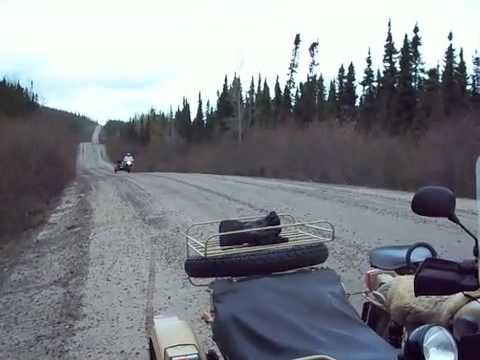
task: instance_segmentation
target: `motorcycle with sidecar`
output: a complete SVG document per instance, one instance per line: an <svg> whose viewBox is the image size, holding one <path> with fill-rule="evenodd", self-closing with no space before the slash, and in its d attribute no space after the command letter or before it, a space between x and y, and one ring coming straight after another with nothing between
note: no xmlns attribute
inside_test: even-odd
<svg viewBox="0 0 480 360"><path fill-rule="evenodd" d="M331 269L319 266L328 258L327 243L335 239L334 226L327 221L299 222L292 216L283 214L275 223L253 217L228 220L225 228L225 221L211 221L192 225L186 232L186 250L185 271L193 286L207 286L211 295L211 308L201 316L210 324L214 340L223 358L229 360L258 359L323 360L472 360L480 358L477 345L480 340L480 311L478 299L478 241L474 248L474 259L460 263L439 258L431 245L424 243L375 249L370 253L371 270L365 274L365 288L361 293L366 299L360 316L354 308L338 274ZM159 315L154 317L149 337L151 359L168 360L212 360L221 358L214 350L204 352L188 323L175 316L167 317ZM419 190L412 200L412 210L422 216L445 217L461 225L455 214L455 196L447 188L427 187ZM441 315L441 309L450 309Z"/></svg>

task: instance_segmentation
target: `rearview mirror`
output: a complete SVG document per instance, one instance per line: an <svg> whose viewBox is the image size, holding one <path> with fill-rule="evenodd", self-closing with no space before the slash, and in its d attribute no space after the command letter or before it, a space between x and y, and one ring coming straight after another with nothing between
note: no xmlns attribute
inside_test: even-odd
<svg viewBox="0 0 480 360"><path fill-rule="evenodd" d="M437 186L427 186L419 189L414 196L411 203L411 208L416 214L427 217L446 218L451 220L456 219L455 212L456 201L455 196L451 190L445 187Z"/></svg>

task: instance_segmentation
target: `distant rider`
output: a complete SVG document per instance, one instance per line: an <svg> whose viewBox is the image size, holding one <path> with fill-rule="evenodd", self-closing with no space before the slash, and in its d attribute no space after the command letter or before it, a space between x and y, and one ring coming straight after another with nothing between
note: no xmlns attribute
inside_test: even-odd
<svg viewBox="0 0 480 360"><path fill-rule="evenodd" d="M124 157L123 159L123 163L131 162L133 165L134 160L133 155L132 157L131 153L127 153Z"/></svg>

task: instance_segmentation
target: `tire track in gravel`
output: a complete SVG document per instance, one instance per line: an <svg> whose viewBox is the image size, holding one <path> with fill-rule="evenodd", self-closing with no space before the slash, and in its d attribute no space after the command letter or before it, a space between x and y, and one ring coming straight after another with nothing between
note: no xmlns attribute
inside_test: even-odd
<svg viewBox="0 0 480 360"><path fill-rule="evenodd" d="M209 193L225 199L245 206L253 210L262 212L266 212L267 210L240 199L236 198L221 192L216 191L206 187L191 183L187 181L176 178L172 178L166 175L150 174L149 175L165 179L186 185L195 189Z"/></svg>
<svg viewBox="0 0 480 360"><path fill-rule="evenodd" d="M142 222L146 227L152 227L152 223L147 220L148 216L147 214L151 214L151 203L149 193L136 183L129 177L118 177L113 184L117 187L119 195L126 203L130 203L134 209L138 211L138 220ZM145 321L145 330L147 334L152 329L153 323L153 317L154 313L153 308L153 304L156 280L156 271L155 260L157 257L157 253L158 243L156 239L158 234L153 234L148 240L149 251L148 272L146 290ZM118 183L122 185L120 187Z"/></svg>

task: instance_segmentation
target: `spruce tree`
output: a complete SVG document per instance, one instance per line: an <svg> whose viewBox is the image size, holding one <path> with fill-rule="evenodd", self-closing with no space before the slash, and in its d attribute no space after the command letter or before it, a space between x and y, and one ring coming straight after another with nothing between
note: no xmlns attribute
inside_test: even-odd
<svg viewBox="0 0 480 360"><path fill-rule="evenodd" d="M205 137L210 138L212 137L214 132L215 126L215 115L213 110L211 107L210 102L211 101L207 100L206 107L206 112Z"/></svg>
<svg viewBox="0 0 480 360"><path fill-rule="evenodd" d="M282 93L281 88L279 82L279 78L277 75L274 90L273 109L274 115L274 124L275 124L280 120L280 116L282 109Z"/></svg>
<svg viewBox="0 0 480 360"><path fill-rule="evenodd" d="M384 48L383 64L384 66L383 75L380 89L379 90L379 116L385 129L390 132L394 131L394 101L396 90L395 86L397 75L396 59L398 52L395 47L391 31L391 21L389 20L388 25L388 29L386 41Z"/></svg>
<svg viewBox="0 0 480 360"><path fill-rule="evenodd" d="M455 74L456 62L456 56L452 41L453 39L453 35L451 31L448 36L449 45L445 53L444 62L444 69L442 75L442 89L443 101L446 114L449 115L456 107L458 103L458 98L456 82Z"/></svg>
<svg viewBox="0 0 480 360"><path fill-rule="evenodd" d="M294 47L292 51L292 56L289 67L288 72L288 77L287 84L286 84L289 91L289 95L291 95L291 92L294 90L295 86L295 74L297 73L298 63L298 57L299 49L301 41L300 34L296 34L294 41Z"/></svg>
<svg viewBox="0 0 480 360"><path fill-rule="evenodd" d="M360 111L360 116L358 124L357 123L359 129L368 131L372 128L375 118L375 98L376 94L375 77L372 67L371 51L369 47L368 54L366 60L366 67L364 71L364 75L362 80L360 84L362 87L362 93Z"/></svg>
<svg viewBox="0 0 480 360"><path fill-rule="evenodd" d="M345 69L343 64L341 64L337 74L337 91L336 96L337 102L341 102L342 99L344 95L345 75Z"/></svg>
<svg viewBox="0 0 480 360"><path fill-rule="evenodd" d="M317 41L311 44L309 48L309 52L311 60L309 66L308 80L309 79L313 79L315 76L315 70L318 65L316 58L318 52L318 48L319 42Z"/></svg>
<svg viewBox="0 0 480 360"><path fill-rule="evenodd" d="M274 122L273 124L274 119L272 119L272 106L271 101L270 90L266 78L264 81L262 93L263 93L262 100L262 110L263 114L262 114L266 126L274 126Z"/></svg>
<svg viewBox="0 0 480 360"><path fill-rule="evenodd" d="M198 142L202 141L204 136L205 124L203 110L203 106L201 97L201 93L199 92L197 111L195 118L192 124L192 139L194 142Z"/></svg>
<svg viewBox="0 0 480 360"><path fill-rule="evenodd" d="M263 101L263 94L264 96L262 89L262 81L261 74L259 74L258 77L257 89L256 93L255 104L256 108L260 108Z"/></svg>
<svg viewBox="0 0 480 360"><path fill-rule="evenodd" d="M337 79L336 86L337 84L336 95L336 106L337 104L336 115L339 117L340 121L343 121L344 113L343 115L343 110L344 90L346 77L345 74L345 69L343 64L341 64L337 74Z"/></svg>
<svg viewBox="0 0 480 360"><path fill-rule="evenodd" d="M466 65L464 58L464 55L463 48L460 49L459 57L459 61L457 66L455 70L456 82L457 84L460 97L460 100L463 104L467 95L468 77Z"/></svg>
<svg viewBox="0 0 480 360"><path fill-rule="evenodd" d="M282 109L285 113L285 118L292 110L292 100L290 92L290 89L289 89L287 84L286 83L284 90L282 98Z"/></svg>
<svg viewBox="0 0 480 360"><path fill-rule="evenodd" d="M342 100L342 105L344 109L344 115L347 119L351 120L355 113L356 100L357 96L356 93L355 74L355 70L352 61L349 65L345 81Z"/></svg>
<svg viewBox="0 0 480 360"><path fill-rule="evenodd" d="M250 127L254 125L255 107L255 95L256 97L255 90L254 77L252 76L250 85L249 90L247 96L247 126Z"/></svg>
<svg viewBox="0 0 480 360"><path fill-rule="evenodd" d="M175 115L175 128L177 133L186 141L190 141L191 137L191 123L190 110L188 102L185 96L182 101L182 109L178 109Z"/></svg>
<svg viewBox="0 0 480 360"><path fill-rule="evenodd" d="M320 122L321 121L325 120L326 106L326 89L323 76L320 73L317 83L317 96L316 100L317 108L317 118Z"/></svg>
<svg viewBox="0 0 480 360"><path fill-rule="evenodd" d="M222 92L218 94L217 105L217 111L215 115L217 117L218 121L217 121L219 129L222 131L226 131L228 128L227 122L227 118L232 117L234 113L234 109L230 95L229 91L228 82L227 76L225 74L224 84L222 90Z"/></svg>
<svg viewBox="0 0 480 360"><path fill-rule="evenodd" d="M375 82L374 73L372 66L371 51L369 47L368 54L366 60L366 67L364 71L364 76L360 84L362 87L362 96L363 100L362 103L366 103L372 96L374 96L375 89L374 80Z"/></svg>
<svg viewBox="0 0 480 360"><path fill-rule="evenodd" d="M422 44L422 40L419 34L419 28L417 23L413 30L414 35L411 42L411 54L413 77L413 84L415 91L422 87L422 81L424 74L423 62L420 51L420 48Z"/></svg>
<svg viewBox="0 0 480 360"><path fill-rule="evenodd" d="M388 25L388 29L386 41L384 48L384 53L383 62L384 66L383 77L383 87L386 89L390 89L394 87L397 74L396 59L397 54L398 56L398 51L396 50L391 31L391 22L389 19Z"/></svg>
<svg viewBox="0 0 480 360"><path fill-rule="evenodd" d="M407 34L405 34L402 48L400 54L400 70L398 76L398 82L396 108L395 121L391 130L395 134L399 134L404 132L408 129L411 128L415 114L416 102L416 97L415 90L413 86L414 80L414 73L412 67L413 62L412 59L412 53Z"/></svg>
<svg viewBox="0 0 480 360"><path fill-rule="evenodd" d="M199 92L198 103L197 109L197 113L195 119L195 120L203 122L204 115L203 112L203 105L201 96L201 92Z"/></svg>
<svg viewBox="0 0 480 360"><path fill-rule="evenodd" d="M476 101L480 100L480 54L476 51L475 50L475 54L473 57L473 71L472 80L471 93L472 99Z"/></svg>
<svg viewBox="0 0 480 360"><path fill-rule="evenodd" d="M302 82L300 82L298 87L296 89L294 100L293 108L293 112L297 121L300 120L301 114L301 103L302 95L304 90L304 86Z"/></svg>
<svg viewBox="0 0 480 360"><path fill-rule="evenodd" d="M337 92L336 91L336 85L334 80L332 80L329 86L329 90L327 100L327 107L326 111L329 117L335 117L336 115L337 104L336 97Z"/></svg>
<svg viewBox="0 0 480 360"><path fill-rule="evenodd" d="M418 130L422 131L428 128L430 125L440 121L444 116L444 110L442 98L442 86L440 80L440 71L438 67L429 69L421 93L419 110L422 110L418 112L414 125L414 130Z"/></svg>

